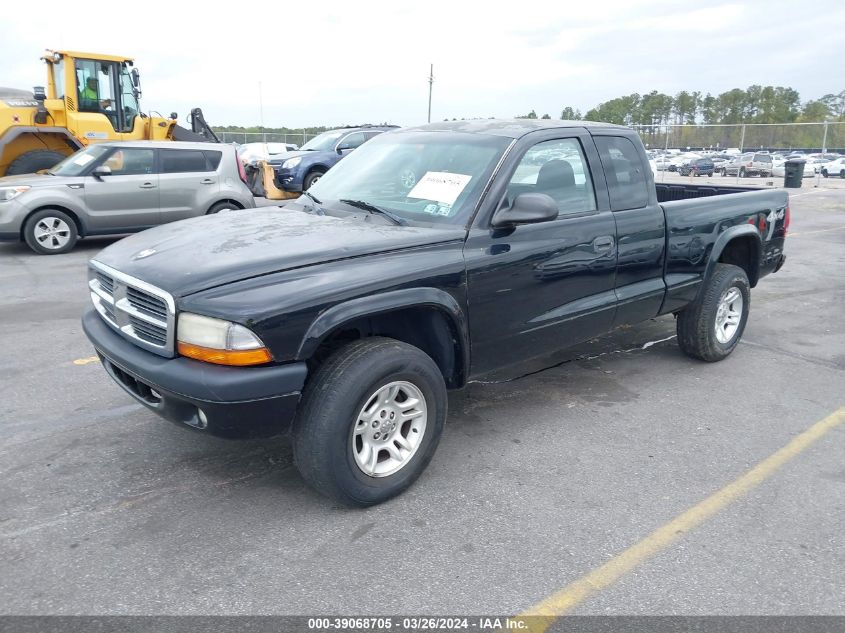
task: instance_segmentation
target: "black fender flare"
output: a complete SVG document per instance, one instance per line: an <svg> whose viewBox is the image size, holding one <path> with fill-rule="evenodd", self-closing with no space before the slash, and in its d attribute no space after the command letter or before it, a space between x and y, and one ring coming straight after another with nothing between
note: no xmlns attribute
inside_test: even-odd
<svg viewBox="0 0 845 633"><path fill-rule="evenodd" d="M335 305L318 315L311 324L301 340L296 356L296 360L306 360L313 354L327 335L343 324L362 317L373 316L409 307L427 307L439 309L450 319L457 335L461 353L461 360L465 373L469 370L470 354L469 331L466 315L455 298L443 290L430 287L419 287L390 291L354 299Z"/></svg>
<svg viewBox="0 0 845 633"><path fill-rule="evenodd" d="M705 282L711 277L722 253L727 245L736 238L749 236L752 237L756 247L756 256L754 260L758 272L762 250L762 240L757 227L751 224L743 224L731 227L721 233L714 243L708 261L704 277ZM755 285L757 280L755 275L749 275L752 287Z"/></svg>
<svg viewBox="0 0 845 633"><path fill-rule="evenodd" d="M65 141L71 149L75 151L83 148L83 144L69 132L66 128L57 127L19 126L13 126L6 131L0 138L0 156L4 151L6 146L21 135L29 133L36 134L55 134L65 137Z"/></svg>

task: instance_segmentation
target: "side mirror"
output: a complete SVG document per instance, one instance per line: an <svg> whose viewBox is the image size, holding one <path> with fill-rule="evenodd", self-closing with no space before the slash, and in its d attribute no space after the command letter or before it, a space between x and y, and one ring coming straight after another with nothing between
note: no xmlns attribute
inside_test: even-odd
<svg viewBox="0 0 845 633"><path fill-rule="evenodd" d="M530 224L550 221L558 218L558 210L556 202L549 195L541 193L522 193L515 198L511 206L499 210L494 214L491 225L497 228L511 227L520 224Z"/></svg>
<svg viewBox="0 0 845 633"><path fill-rule="evenodd" d="M343 151L352 149L348 144L344 143L337 146L337 153L341 155Z"/></svg>
<svg viewBox="0 0 845 633"><path fill-rule="evenodd" d="M92 171L92 176L98 179L102 179L102 177L111 175L112 173L111 168L105 165L101 165L97 167Z"/></svg>
<svg viewBox="0 0 845 633"><path fill-rule="evenodd" d="M171 112L169 116L170 119L174 120L178 119L178 114L175 112Z"/></svg>
<svg viewBox="0 0 845 633"><path fill-rule="evenodd" d="M140 88L140 76L138 68L133 68L130 75L131 77L132 83L135 88Z"/></svg>

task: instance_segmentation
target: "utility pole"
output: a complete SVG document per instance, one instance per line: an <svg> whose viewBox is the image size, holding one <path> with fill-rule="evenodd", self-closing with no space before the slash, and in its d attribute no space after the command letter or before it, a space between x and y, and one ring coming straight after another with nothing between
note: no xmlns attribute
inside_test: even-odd
<svg viewBox="0 0 845 633"><path fill-rule="evenodd" d="M263 103L262 84L260 80L258 83L259 98L260 118L260 123L262 130L262 140L266 145L266 131L264 126L263 111Z"/></svg>
<svg viewBox="0 0 845 633"><path fill-rule="evenodd" d="M428 118L427 120L429 124L431 121L431 108L432 90L434 77L433 76L433 64L431 64L430 71L430 75L428 79L429 83L429 88L428 111Z"/></svg>

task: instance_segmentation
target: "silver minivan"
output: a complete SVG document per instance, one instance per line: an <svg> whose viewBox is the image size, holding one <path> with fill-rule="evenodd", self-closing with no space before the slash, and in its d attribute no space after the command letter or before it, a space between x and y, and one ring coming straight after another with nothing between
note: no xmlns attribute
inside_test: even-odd
<svg viewBox="0 0 845 633"><path fill-rule="evenodd" d="M246 178L235 148L230 145L193 142L139 141L94 144L70 156L45 173L0 177L0 241L24 241L35 251L42 254L58 254L70 251L81 237L135 232L169 222L222 211L255 207L255 201L246 184Z"/></svg>

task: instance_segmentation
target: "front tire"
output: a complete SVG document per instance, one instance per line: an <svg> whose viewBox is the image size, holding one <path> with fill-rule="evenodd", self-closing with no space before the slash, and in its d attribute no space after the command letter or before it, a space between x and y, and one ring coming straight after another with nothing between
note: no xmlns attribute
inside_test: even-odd
<svg viewBox="0 0 845 633"><path fill-rule="evenodd" d="M745 271L737 266L726 264L717 264L715 270L706 284L701 290L697 299L678 315L676 326L679 346L683 352L692 357L709 362L719 361L727 357L733 350L740 340L747 322L750 305L750 285Z"/></svg>
<svg viewBox="0 0 845 633"><path fill-rule="evenodd" d="M50 255L66 253L74 247L78 239L78 232L76 224L70 216L58 209L44 209L35 213L27 219L23 231L23 237L28 246L36 253Z"/></svg>
<svg viewBox="0 0 845 633"><path fill-rule="evenodd" d="M66 158L67 156L58 152L50 150L33 150L20 155L10 163L5 175L17 175L35 173L44 169L50 169Z"/></svg>
<svg viewBox="0 0 845 633"><path fill-rule="evenodd" d="M434 361L418 348L393 339L374 337L354 342L340 349L318 369L305 390L293 431L294 462L307 483L321 493L344 504L363 507L381 503L403 492L419 477L433 456L442 433L447 411L447 395L443 376Z"/></svg>
<svg viewBox="0 0 845 633"><path fill-rule="evenodd" d="M317 181L324 176L325 172L317 170L313 170L306 177L303 183L303 191L306 191L312 187Z"/></svg>

